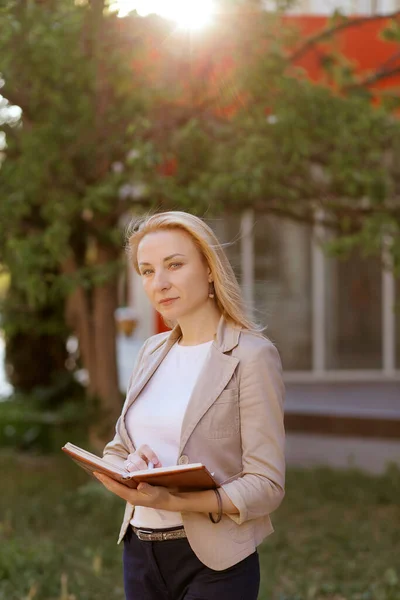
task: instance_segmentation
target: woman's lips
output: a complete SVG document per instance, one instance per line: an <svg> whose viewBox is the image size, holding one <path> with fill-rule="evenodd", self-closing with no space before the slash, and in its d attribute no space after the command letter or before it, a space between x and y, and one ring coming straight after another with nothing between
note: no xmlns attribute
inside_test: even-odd
<svg viewBox="0 0 400 600"><path fill-rule="evenodd" d="M173 298L169 299L165 299L160 301L159 303L163 306L168 306L174 302L174 301L178 299L179 298Z"/></svg>

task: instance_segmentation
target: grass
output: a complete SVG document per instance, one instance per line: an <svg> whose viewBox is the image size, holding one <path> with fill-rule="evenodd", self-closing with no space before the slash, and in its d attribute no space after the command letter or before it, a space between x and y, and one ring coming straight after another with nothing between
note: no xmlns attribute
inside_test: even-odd
<svg viewBox="0 0 400 600"><path fill-rule="evenodd" d="M259 547L262 575L262 584L259 600L400 600L400 471L393 467L380 477L372 477L355 471L337 472L328 469L288 470L286 499L273 518L276 532ZM121 546L115 545L123 510L123 502L110 494L64 457L36 457L3 452L0 456L1 487L0 502L0 600L123 600Z"/></svg>

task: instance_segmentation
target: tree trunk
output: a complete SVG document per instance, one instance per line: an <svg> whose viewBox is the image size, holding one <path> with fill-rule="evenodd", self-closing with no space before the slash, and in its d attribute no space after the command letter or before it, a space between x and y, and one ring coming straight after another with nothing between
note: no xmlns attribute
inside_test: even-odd
<svg viewBox="0 0 400 600"><path fill-rule="evenodd" d="M90 397L94 397L96 392L95 383L96 360L95 355L95 341L93 335L89 299L85 291L81 286L77 286L67 299L65 319L68 325L78 338L80 353L83 365L87 371L89 378L87 390ZM63 272L71 277L77 270L77 266L74 258L71 256L63 263Z"/></svg>
<svg viewBox="0 0 400 600"><path fill-rule="evenodd" d="M88 375L88 396L93 408L94 417L89 430L89 438L92 446L99 450L104 447L104 443L110 440L113 435L115 423L120 413L122 401L118 383L118 373L116 353L116 335L115 312L118 305L117 282L117 274L104 283L93 288L90 299L83 288L79 287L70 295L67 305L67 321L77 336L83 365ZM105 267L116 260L118 256L116 249L98 245L97 249L96 264ZM73 260L69 259L64 265L65 272L72 274L75 267Z"/></svg>
<svg viewBox="0 0 400 600"><path fill-rule="evenodd" d="M116 421L120 413L122 402L121 394L119 390L116 354L116 336L115 313L118 303L118 280L117 273L112 277L108 277L104 283L97 285L90 290L90 301L86 295L86 303L81 297L76 301L79 314L82 354L88 372L90 383L89 391L95 410L95 417L91 424L89 435L92 446L99 450L112 438ZM86 31L89 35L85 40L88 57L96 63L96 90L94 106L94 130L97 146L93 160L96 181L101 181L110 168L109 158L104 154L106 112L110 101L109 88L103 57L106 50L103 46L103 37L105 0L88 0L91 7L90 26ZM97 239L95 266L107 268L118 259L118 249ZM109 215L92 223L94 231L101 232L105 228L115 226L115 218Z"/></svg>
<svg viewBox="0 0 400 600"><path fill-rule="evenodd" d="M66 308L66 320L69 326L78 338L80 353L83 365L87 371L89 378L87 389L89 396L94 397L96 392L95 383L96 364L95 349L95 342L93 338L92 326L88 300L84 290L80 286L68 297Z"/></svg>
<svg viewBox="0 0 400 600"><path fill-rule="evenodd" d="M96 397L99 401L99 413L95 425L91 427L90 436L91 443L96 447L103 447L105 442L110 440L113 436L116 421L120 413L122 405L121 393L119 389L116 349L116 335L115 312L118 306L117 281L117 274L112 279L108 279L105 283L95 288L93 295L93 315L92 319L96 361L95 372L95 383ZM97 263L106 266L117 259L116 249L98 246Z"/></svg>

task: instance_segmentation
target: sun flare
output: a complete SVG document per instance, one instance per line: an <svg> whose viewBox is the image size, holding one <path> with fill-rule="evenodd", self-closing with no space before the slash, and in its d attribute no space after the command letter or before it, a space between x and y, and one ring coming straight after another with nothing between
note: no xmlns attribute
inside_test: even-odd
<svg viewBox="0 0 400 600"><path fill-rule="evenodd" d="M144 16L151 14L157 14L176 23L178 27L185 29L199 29L207 25L212 19L214 12L214 4L213 0L115 0L115 7L120 17L124 17L135 9L139 15Z"/></svg>

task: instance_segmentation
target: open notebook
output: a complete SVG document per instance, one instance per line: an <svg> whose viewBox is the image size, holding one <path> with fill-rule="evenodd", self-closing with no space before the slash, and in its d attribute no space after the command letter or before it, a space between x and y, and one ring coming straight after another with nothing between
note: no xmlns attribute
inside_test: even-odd
<svg viewBox="0 0 400 600"><path fill-rule="evenodd" d="M140 482L144 482L154 485L179 489L181 491L190 491L212 489L220 486L205 466L201 463L196 463L149 469L130 472L111 463L105 458L101 458L73 444L68 442L61 449L72 458L77 464L91 474L95 471L106 474L121 483L131 488L136 488Z"/></svg>

